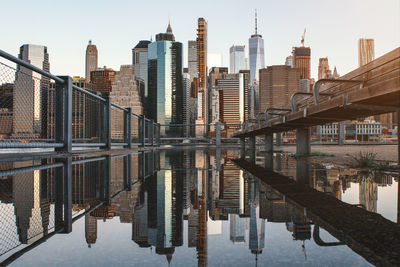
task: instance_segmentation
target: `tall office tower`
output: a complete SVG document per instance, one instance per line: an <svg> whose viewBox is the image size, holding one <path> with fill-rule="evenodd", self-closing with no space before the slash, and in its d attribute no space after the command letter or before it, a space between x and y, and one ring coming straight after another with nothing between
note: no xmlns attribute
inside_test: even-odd
<svg viewBox="0 0 400 267"><path fill-rule="evenodd" d="M112 90L112 85L114 81L117 72L112 69L105 66L103 67L105 68L99 68L93 71L91 71L90 76L91 83L95 85L94 86L95 91L99 92L104 96L109 96L109 95Z"/></svg>
<svg viewBox="0 0 400 267"><path fill-rule="evenodd" d="M292 53L293 61L293 67L299 69L300 73L300 79L306 79L310 80L310 61L311 51L310 47L306 47L302 46L303 47L293 47Z"/></svg>
<svg viewBox="0 0 400 267"><path fill-rule="evenodd" d="M231 214L229 215L230 227L230 240L234 243L244 243L245 241L246 227L246 222L247 218L242 218L237 214Z"/></svg>
<svg viewBox="0 0 400 267"><path fill-rule="evenodd" d="M237 45L238 46L233 45L230 49L230 66L229 73L239 73L240 70L245 70L245 46Z"/></svg>
<svg viewBox="0 0 400 267"><path fill-rule="evenodd" d="M248 93L249 75L249 71L242 71L237 74L230 74L221 79L216 79L216 86L219 92L219 113L220 121L227 124L238 124L242 123L246 121L248 117Z"/></svg>
<svg viewBox="0 0 400 267"><path fill-rule="evenodd" d="M228 68L224 67L212 67L209 73L208 79L209 103L208 121L211 123L214 123L219 121L219 94L218 89L216 86L216 80L219 79L224 78L228 73Z"/></svg>
<svg viewBox="0 0 400 267"><path fill-rule="evenodd" d="M132 50L132 62L134 74L136 78L139 82L139 84L142 83L144 87L142 90L143 92L143 96L141 96L142 100L146 98L148 95L148 46L151 42L147 40L141 40Z"/></svg>
<svg viewBox="0 0 400 267"><path fill-rule="evenodd" d="M161 124L166 126L161 128L161 135L167 133L170 135L181 134L181 128L176 128L170 129L168 125L171 123L176 124L183 124L183 93L182 70L182 43L176 42L170 25L168 25L167 32L156 35L156 42L149 44L148 49L148 103L146 112L150 118Z"/></svg>
<svg viewBox="0 0 400 267"><path fill-rule="evenodd" d="M257 12L255 12L255 32L249 40L249 54L250 76L250 81L251 85L250 89L250 97L249 102L250 100L250 118L255 118L259 109L259 90L258 86L259 76L259 69L265 68L264 47L264 41L261 35L258 34L257 29Z"/></svg>
<svg viewBox="0 0 400 267"><path fill-rule="evenodd" d="M93 45L91 40L89 40L89 43L86 50L85 73L85 76L86 80L88 83L91 82L90 77L91 79L90 73L98 68L98 51L96 45Z"/></svg>
<svg viewBox="0 0 400 267"><path fill-rule="evenodd" d="M13 93L13 136L18 137L16 136L35 138L47 138L48 134L48 117L50 113L48 111L48 95L50 79L17 64L17 68ZM49 55L47 51L47 47L38 45L26 44L20 47L19 59L27 62L45 71L49 72L50 68L49 59Z"/></svg>
<svg viewBox="0 0 400 267"><path fill-rule="evenodd" d="M370 39L360 38L358 41L358 55L359 67L360 67L374 60L375 59L374 48L374 39Z"/></svg>
<svg viewBox="0 0 400 267"><path fill-rule="evenodd" d="M188 43L188 72L190 76L191 81L193 81L193 79L198 77L198 67L197 48L197 41L189 40Z"/></svg>
<svg viewBox="0 0 400 267"><path fill-rule="evenodd" d="M190 94L191 86L190 75L187 73L183 73L183 80L182 78L183 86L183 119L183 124L187 124L185 125L191 124L190 119ZM190 127L188 126L184 128L184 136L186 137L190 136Z"/></svg>
<svg viewBox="0 0 400 267"><path fill-rule="evenodd" d="M319 58L318 73L318 80L320 79L329 78L331 76L328 62L328 58L327 57L325 58Z"/></svg>
<svg viewBox="0 0 400 267"><path fill-rule="evenodd" d="M298 69L290 67L286 65L276 65L272 66L269 66L265 69L260 69L260 108L259 113L264 112L268 108L289 108L291 95L299 90L299 84L300 74Z"/></svg>
<svg viewBox="0 0 400 267"><path fill-rule="evenodd" d="M0 136L2 136L5 140L6 136L10 136L12 134L13 116L13 98L14 84L12 83L4 83L0 85Z"/></svg>
<svg viewBox="0 0 400 267"><path fill-rule="evenodd" d="M204 122L202 123L207 123L207 65L207 23L204 18L198 18L197 41L197 57L199 85L198 96L198 117L199 123Z"/></svg>

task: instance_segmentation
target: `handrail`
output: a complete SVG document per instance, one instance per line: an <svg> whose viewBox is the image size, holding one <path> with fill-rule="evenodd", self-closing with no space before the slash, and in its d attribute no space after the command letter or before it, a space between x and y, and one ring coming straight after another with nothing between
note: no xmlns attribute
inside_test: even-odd
<svg viewBox="0 0 400 267"><path fill-rule="evenodd" d="M72 85L72 88L83 93L91 96L103 102L106 102L106 99L105 99L100 96L93 93L89 91L79 87L75 85Z"/></svg>
<svg viewBox="0 0 400 267"><path fill-rule="evenodd" d="M361 80L355 80L337 79L319 79L313 86L312 93L314 97L314 102L316 105L319 104L319 95L323 95L319 93L320 87L323 83L362 83L365 81Z"/></svg>
<svg viewBox="0 0 400 267"><path fill-rule="evenodd" d="M5 58L17 64L25 67L43 75L56 81L63 84L64 82L64 80L58 77L39 68L10 54L0 49L0 56Z"/></svg>
<svg viewBox="0 0 400 267"><path fill-rule="evenodd" d="M114 103L111 103L111 107L112 106L121 110L128 112L129 111L125 108Z"/></svg>

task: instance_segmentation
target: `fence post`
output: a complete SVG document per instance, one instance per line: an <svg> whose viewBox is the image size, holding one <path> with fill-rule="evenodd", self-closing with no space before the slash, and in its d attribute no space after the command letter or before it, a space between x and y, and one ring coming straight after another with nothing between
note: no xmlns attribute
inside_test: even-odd
<svg viewBox="0 0 400 267"><path fill-rule="evenodd" d="M146 119L145 115L142 115L141 126L141 137L140 144L141 142L141 147L145 147L145 143L146 127Z"/></svg>
<svg viewBox="0 0 400 267"><path fill-rule="evenodd" d="M72 78L68 76L57 76L65 81L62 83L56 82L55 99L54 112L55 120L55 142L59 143L63 143L63 147L57 148L54 150L71 153L72 151Z"/></svg>
<svg viewBox="0 0 400 267"><path fill-rule="evenodd" d="M154 144L154 122L155 121L151 120L149 126L149 138L148 136L149 140L150 146L153 146Z"/></svg>
<svg viewBox="0 0 400 267"><path fill-rule="evenodd" d="M160 132L161 124L157 123L156 138L156 145L159 146L160 146Z"/></svg>
<svg viewBox="0 0 400 267"><path fill-rule="evenodd" d="M111 102L109 97L105 97L106 100L104 108L104 129L103 129L105 137L105 145L106 149L111 149Z"/></svg>
<svg viewBox="0 0 400 267"><path fill-rule="evenodd" d="M111 156L109 155L107 155L105 160L104 173L104 178L103 182L104 186L104 194L103 196L105 201L107 205L111 204L110 192L111 178Z"/></svg>
<svg viewBox="0 0 400 267"><path fill-rule="evenodd" d="M131 137L131 108L127 108L126 107L127 111L124 111L124 142L128 144L124 147L129 149L132 147L131 142L132 144Z"/></svg>
<svg viewBox="0 0 400 267"><path fill-rule="evenodd" d="M221 124L218 120L218 122L216 122L216 146L220 146L221 144Z"/></svg>

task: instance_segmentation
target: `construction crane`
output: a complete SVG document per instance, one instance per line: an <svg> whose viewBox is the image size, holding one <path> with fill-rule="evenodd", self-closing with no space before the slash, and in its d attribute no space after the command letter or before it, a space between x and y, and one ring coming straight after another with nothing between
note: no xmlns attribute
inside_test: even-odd
<svg viewBox="0 0 400 267"><path fill-rule="evenodd" d="M305 27L304 32L301 39L301 43L304 48L304 41L306 32L306 28Z"/></svg>

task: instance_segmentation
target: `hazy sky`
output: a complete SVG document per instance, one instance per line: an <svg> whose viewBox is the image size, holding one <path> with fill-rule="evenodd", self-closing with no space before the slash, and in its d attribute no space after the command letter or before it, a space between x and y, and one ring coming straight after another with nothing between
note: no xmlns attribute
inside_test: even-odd
<svg viewBox="0 0 400 267"><path fill-rule="evenodd" d="M298 46L305 27L307 29L305 44L312 48L312 77L317 77L318 58L327 56L332 69L335 64L341 76L357 67L357 41L359 37L375 38L375 55L378 57L400 46L400 0L267 0L200 0L173 0L167 1L143 0L139 1L135 0L126 1L120 0L107 1L99 0L64 1L26 0L1 0L1 12L0 49L17 56L20 45L25 43L47 45L50 56L51 72L55 74L84 76L85 50L89 39L93 40L99 51L99 66L111 67L117 70L121 64L131 64L131 50L139 40L149 38L160 32L165 32L169 17L176 40L184 44L184 65L187 66L187 41L196 39L197 17L204 17L208 22L208 52L222 55L223 66L229 66L229 47L233 44L245 44L248 51L248 39L254 31L254 8L258 10L258 28L264 39L265 47L266 65L284 64L285 59L291 52L292 46Z"/></svg>

